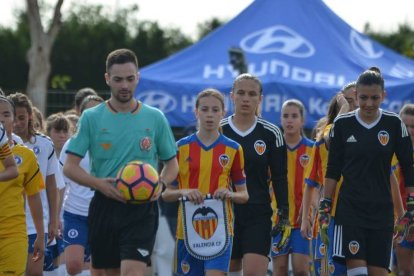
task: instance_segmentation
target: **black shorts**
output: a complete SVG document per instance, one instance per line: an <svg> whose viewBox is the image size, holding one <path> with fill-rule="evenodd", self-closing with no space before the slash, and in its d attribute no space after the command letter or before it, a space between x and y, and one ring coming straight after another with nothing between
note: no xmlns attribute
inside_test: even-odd
<svg viewBox="0 0 414 276"><path fill-rule="evenodd" d="M272 225L271 219L272 211L270 204L248 204L236 205L235 203L235 212L234 235L232 253L231 259L242 259L244 254L249 253L253 253L265 256L268 256L270 252L271 240L270 234Z"/></svg>
<svg viewBox="0 0 414 276"><path fill-rule="evenodd" d="M362 228L357 226L335 225L334 231L333 254L334 259L340 262L344 263L346 259L357 259L366 260L368 266L376 266L384 268L391 271L391 262L392 248L393 230L388 228L384 229L376 229Z"/></svg>
<svg viewBox="0 0 414 276"><path fill-rule="evenodd" d="M106 269L119 268L122 260L137 260L149 264L155 240L158 224L158 207L156 202L144 204L126 204L110 199L96 191L90 205L88 218L89 228L89 239L91 250L93 268L100 269Z"/></svg>

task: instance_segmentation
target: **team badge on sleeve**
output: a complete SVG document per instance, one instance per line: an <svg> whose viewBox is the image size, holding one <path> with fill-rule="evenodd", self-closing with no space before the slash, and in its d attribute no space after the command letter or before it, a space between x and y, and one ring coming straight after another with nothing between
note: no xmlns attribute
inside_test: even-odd
<svg viewBox="0 0 414 276"><path fill-rule="evenodd" d="M260 155L264 155L262 154L264 153L266 149L266 145L264 141L260 140L258 140L254 143L254 147L255 151Z"/></svg>
<svg viewBox="0 0 414 276"><path fill-rule="evenodd" d="M389 140L389 135L387 131L382 130L380 131L379 131L378 135L378 139L381 144L381 145L386 146L388 144Z"/></svg>

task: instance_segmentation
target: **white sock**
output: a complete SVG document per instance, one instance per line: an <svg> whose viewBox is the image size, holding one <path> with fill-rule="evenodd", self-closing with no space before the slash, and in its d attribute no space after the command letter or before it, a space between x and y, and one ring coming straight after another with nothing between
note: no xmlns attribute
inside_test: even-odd
<svg viewBox="0 0 414 276"><path fill-rule="evenodd" d="M243 276L243 274L242 270L240 271L232 272L228 272L227 275L230 276Z"/></svg>
<svg viewBox="0 0 414 276"><path fill-rule="evenodd" d="M367 267L355 267L357 268L349 269L347 271L347 276L367 276L368 274L368 272Z"/></svg>

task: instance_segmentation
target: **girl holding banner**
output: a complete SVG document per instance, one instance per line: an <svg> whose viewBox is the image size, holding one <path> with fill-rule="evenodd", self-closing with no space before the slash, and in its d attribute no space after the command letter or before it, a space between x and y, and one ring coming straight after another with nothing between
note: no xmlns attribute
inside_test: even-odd
<svg viewBox="0 0 414 276"><path fill-rule="evenodd" d="M178 148L179 173L176 181L167 187L162 196L165 201L172 201L181 200L179 210L177 227L174 272L180 275L224 275L229 271L233 234L233 220L232 201L241 204L247 202L249 196L246 187L246 179L244 171L244 160L242 147L237 143L221 134L219 127L220 121L225 114L224 105L224 96L218 91L214 89L206 89L198 94L196 101L195 114L198 120L199 128L197 132L182 139L177 142Z"/></svg>

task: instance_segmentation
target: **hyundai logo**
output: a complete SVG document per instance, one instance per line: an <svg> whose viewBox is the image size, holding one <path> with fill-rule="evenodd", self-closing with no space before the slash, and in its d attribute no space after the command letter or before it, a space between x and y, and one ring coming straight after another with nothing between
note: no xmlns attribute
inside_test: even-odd
<svg viewBox="0 0 414 276"><path fill-rule="evenodd" d="M280 25L277 25L254 32L248 35L241 40L240 45L243 50L247 52L256 54L279 53L289 56L300 58L306 58L314 55L315 49L313 45L302 36L288 27Z"/></svg>
<svg viewBox="0 0 414 276"><path fill-rule="evenodd" d="M176 108L177 104L176 100L169 94L165 92L157 91L145 91L147 92L138 93L137 98L139 100L143 102L144 103L157 108L161 110L162 112L167 113L172 111Z"/></svg>
<svg viewBox="0 0 414 276"><path fill-rule="evenodd" d="M369 38L366 38L361 35L354 30L352 30L350 34L350 42L353 49L359 54L367 58L374 59L381 57L384 53L381 51L375 51L374 46L372 42Z"/></svg>
<svg viewBox="0 0 414 276"><path fill-rule="evenodd" d="M394 77L403 79L406 78L413 78L414 76L414 72L402 64L396 63L391 69L390 71L390 75Z"/></svg>

